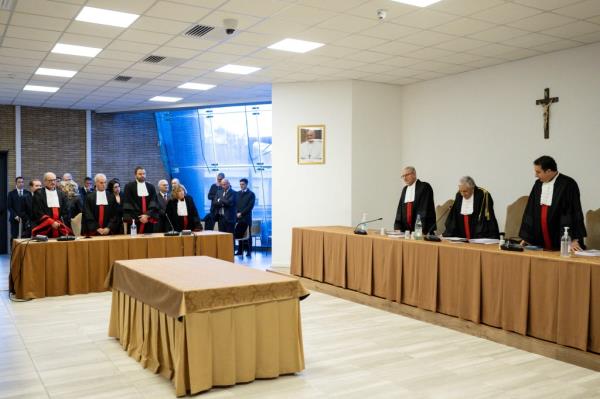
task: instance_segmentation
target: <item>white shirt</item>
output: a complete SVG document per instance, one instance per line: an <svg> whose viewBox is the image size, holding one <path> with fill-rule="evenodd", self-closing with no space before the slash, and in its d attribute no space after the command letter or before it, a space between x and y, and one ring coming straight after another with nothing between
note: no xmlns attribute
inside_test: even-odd
<svg viewBox="0 0 600 399"><path fill-rule="evenodd" d="M108 199L107 201L106 191L96 191L96 205L108 205Z"/></svg>
<svg viewBox="0 0 600 399"><path fill-rule="evenodd" d="M558 177L559 173L557 173L557 175L549 182L542 183L542 187L540 200L540 204L543 205L551 206L552 204L553 192L555 182L557 177Z"/></svg>
<svg viewBox="0 0 600 399"><path fill-rule="evenodd" d="M188 216L188 212L187 207L185 200L178 200L177 205L177 215L180 216Z"/></svg>
<svg viewBox="0 0 600 399"><path fill-rule="evenodd" d="M46 194L47 206L50 208L60 208L60 205L58 195L56 190L51 190L45 189Z"/></svg>
<svg viewBox="0 0 600 399"><path fill-rule="evenodd" d="M414 202L415 194L416 181L411 185L407 186L405 196L404 203Z"/></svg>
<svg viewBox="0 0 600 399"><path fill-rule="evenodd" d="M321 161L323 157L322 152L322 141L316 139L311 142L307 141L300 144L300 159L305 160L312 160Z"/></svg>
<svg viewBox="0 0 600 399"><path fill-rule="evenodd" d="M149 195L145 182L137 182L137 195L140 197L144 197Z"/></svg>
<svg viewBox="0 0 600 399"><path fill-rule="evenodd" d="M473 213L474 197L474 192L469 199L465 199L463 196L461 208L461 212L459 212L463 215L470 215Z"/></svg>

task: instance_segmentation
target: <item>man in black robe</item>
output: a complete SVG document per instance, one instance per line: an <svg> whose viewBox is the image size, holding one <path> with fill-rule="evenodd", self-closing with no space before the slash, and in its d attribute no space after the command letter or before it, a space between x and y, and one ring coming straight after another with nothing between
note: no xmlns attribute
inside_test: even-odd
<svg viewBox="0 0 600 399"><path fill-rule="evenodd" d="M113 194L106 191L107 179L104 174L97 174L94 179L96 190L87 194L84 200L82 231L85 235L89 236L102 235L102 236L117 233L119 226L117 221L115 220L117 207L115 198Z"/></svg>
<svg viewBox="0 0 600 399"><path fill-rule="evenodd" d="M219 231L234 234L235 225L237 218L236 212L237 196L237 192L231 188L229 180L224 178L221 182L222 190L218 191L215 202L217 217Z"/></svg>
<svg viewBox="0 0 600 399"><path fill-rule="evenodd" d="M137 232L141 234L154 232L154 225L158 222L160 215L156 198L156 191L153 185L145 181L146 171L142 166L135 167L135 180L126 184L124 191L123 220L130 226L134 221L137 227Z"/></svg>
<svg viewBox="0 0 600 399"><path fill-rule="evenodd" d="M11 239L20 238L19 234L23 237L27 237L30 223L31 223L30 216L28 212L28 203L30 203L32 199L32 194L28 191L24 189L24 178L20 176L15 179L15 189L8 193L7 206L9 214L11 229Z"/></svg>
<svg viewBox="0 0 600 399"><path fill-rule="evenodd" d="M255 203L255 195L247 186L249 181L245 178L240 179L240 191L238 192L237 207L237 224L235 230L237 238L242 238L245 234L246 230L252 226L252 213ZM249 239L238 241L238 249L235 255L243 255L245 249L247 253L247 256L251 256L252 246L252 238L249 234Z"/></svg>
<svg viewBox="0 0 600 399"><path fill-rule="evenodd" d="M426 182L418 181L415 167L408 166L404 168L401 176L406 185L403 189L398 206L394 226L394 230L409 231L414 231L417 215L420 215L421 220L423 227L423 235L433 232L436 228L436 218L433 193L431 186Z"/></svg>
<svg viewBox="0 0 600 399"><path fill-rule="evenodd" d="M223 172L218 173L216 178L216 182L212 184L209 190L208 195L208 199L211 203L210 211L205 217L205 230L214 230L214 225L218 218L217 211L217 199L220 195L220 191L222 190L221 183L225 176Z"/></svg>
<svg viewBox="0 0 600 399"><path fill-rule="evenodd" d="M522 244L529 244L541 247L547 250L560 250L560 238L564 232L564 227L569 227L568 233L572 239L572 249L576 251L584 248L584 239L587 235L584 223L584 218L580 200L580 192L577 184L574 179L558 172L555 160L549 156L542 156L534 161L534 171L537 179L532 189L523 217L519 235L522 240Z"/></svg>
<svg viewBox="0 0 600 399"><path fill-rule="evenodd" d="M39 234L51 237L57 237L65 235L71 235L70 222L68 213L66 196L61 191L56 189L56 175L50 171L44 174L43 181L44 187L36 191L33 197L32 204L32 219L35 226L32 231L32 237Z"/></svg>
<svg viewBox="0 0 600 399"><path fill-rule="evenodd" d="M466 238L467 240L479 238L491 238L495 239L499 238L499 230L497 221L495 216L492 197L487 190L477 186L471 177L467 176L460 179L457 193L452 207L446 220L444 236L449 237L457 237Z"/></svg>

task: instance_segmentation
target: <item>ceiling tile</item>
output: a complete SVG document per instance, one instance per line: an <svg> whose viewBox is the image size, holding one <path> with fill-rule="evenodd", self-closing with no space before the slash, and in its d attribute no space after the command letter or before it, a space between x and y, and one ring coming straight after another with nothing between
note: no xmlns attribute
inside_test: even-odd
<svg viewBox="0 0 600 399"><path fill-rule="evenodd" d="M372 48L387 42L387 40L372 37L357 35L351 35L332 43L335 45L351 48L360 49L367 49Z"/></svg>
<svg viewBox="0 0 600 399"><path fill-rule="evenodd" d="M256 24L262 21L262 18L242 14L229 12L220 11L216 11L209 14L198 22L201 24L216 27L222 29L225 27L223 21L225 19L231 18L237 20L238 24L237 30L246 30Z"/></svg>
<svg viewBox="0 0 600 399"><path fill-rule="evenodd" d="M200 38L191 38L183 37L179 36L171 40L168 44L169 47L176 47L194 50L204 50L212 47L216 45L216 42Z"/></svg>
<svg viewBox="0 0 600 399"><path fill-rule="evenodd" d="M9 20L11 14L9 11L1 10L0 11L0 23L3 24L7 24Z"/></svg>
<svg viewBox="0 0 600 399"><path fill-rule="evenodd" d="M346 60L350 55L359 52L359 50L350 48L331 45L327 45L312 51L313 54L317 55L321 55L331 57L340 58L345 57Z"/></svg>
<svg viewBox="0 0 600 399"><path fill-rule="evenodd" d="M457 15L466 16L501 5L505 2L502 0L454 0L450 1L442 1L431 6L430 7L437 10Z"/></svg>
<svg viewBox="0 0 600 399"><path fill-rule="evenodd" d="M353 16L345 15L338 15L323 23L318 26L325 29L331 29L338 30L343 32L352 33L362 31L375 26L379 23L377 22L379 21L370 19Z"/></svg>
<svg viewBox="0 0 600 399"><path fill-rule="evenodd" d="M521 30L515 28L511 28L503 26L500 26L481 32L469 35L469 37L475 39L490 42L501 42L515 37L522 36L529 33L529 32Z"/></svg>
<svg viewBox="0 0 600 399"><path fill-rule="evenodd" d="M36 15L27 14L16 12L14 12L10 21L11 25L28 27L35 28L43 27L43 28L48 30L63 31L69 24L70 20L66 19L48 17Z"/></svg>
<svg viewBox="0 0 600 399"><path fill-rule="evenodd" d="M234 55L245 56L256 51L258 49L255 47L225 43L211 48L211 52L221 53Z"/></svg>
<svg viewBox="0 0 600 399"><path fill-rule="evenodd" d="M412 27L395 24L396 23L386 22L365 30L361 34L363 35L375 37L384 39L393 40L400 38L419 31L419 29Z"/></svg>
<svg viewBox="0 0 600 399"><path fill-rule="evenodd" d="M462 37L455 39L436 45L436 47L446 50L458 52L462 52L468 50L483 46L488 44L488 42L467 38Z"/></svg>
<svg viewBox="0 0 600 399"><path fill-rule="evenodd" d="M9 58L21 58L37 60L41 60L45 58L47 54L46 52L34 51L33 50L17 49L5 47L0 47L0 61L5 61Z"/></svg>
<svg viewBox="0 0 600 399"><path fill-rule="evenodd" d="M600 1L596 0L587 0L582 2L565 7L554 10L555 13L581 19L592 17L600 14Z"/></svg>
<svg viewBox="0 0 600 399"><path fill-rule="evenodd" d="M104 50L117 51L124 51L132 53L136 53L138 58L141 57L141 54L147 54L152 52L156 50L159 46L150 44L137 43L118 39L114 41L109 45ZM108 58L107 56L102 58ZM99 54L102 55L102 53Z"/></svg>
<svg viewBox="0 0 600 399"><path fill-rule="evenodd" d="M60 42L63 43L90 47L103 48L107 46L111 41L111 39L102 37L81 35L82 34L64 33L60 39Z"/></svg>
<svg viewBox="0 0 600 399"><path fill-rule="evenodd" d="M95 36L109 38L115 38L121 34L124 30L123 28L110 26L106 25L94 24L84 22L76 21L72 21L68 28L66 30L67 33L76 34L81 34L89 36Z"/></svg>
<svg viewBox="0 0 600 399"><path fill-rule="evenodd" d="M200 20L210 13L211 10L206 8L190 6L163 1L158 1L151 9L145 12L145 15L160 18L172 19L177 21L190 22L196 22Z"/></svg>
<svg viewBox="0 0 600 399"><path fill-rule="evenodd" d="M472 15L473 18L481 19L485 21L500 24L506 24L512 22L534 15L541 13L541 11L536 9L523 6L511 3L507 3Z"/></svg>
<svg viewBox="0 0 600 399"><path fill-rule="evenodd" d="M172 39L172 35L160 33L138 30L132 29L128 29L118 38L121 40L125 40L133 42L153 44L157 45L161 45Z"/></svg>
<svg viewBox="0 0 600 399"><path fill-rule="evenodd" d="M593 32L595 33L591 33L579 36L576 36L572 38L574 40L585 43L594 43L600 41L600 32Z"/></svg>
<svg viewBox="0 0 600 399"><path fill-rule="evenodd" d="M241 32L226 42L228 43L241 45L262 47L266 47L278 41L279 37L250 32Z"/></svg>
<svg viewBox="0 0 600 399"><path fill-rule="evenodd" d="M427 29L447 23L458 18L456 15L441 12L428 9L422 9L422 10L395 18L394 17L391 21L395 23L412 27L423 29Z"/></svg>
<svg viewBox="0 0 600 399"><path fill-rule="evenodd" d="M531 7L550 11L559 8L564 7L581 1L583 0L512 0L516 3L527 6Z"/></svg>
<svg viewBox="0 0 600 399"><path fill-rule="evenodd" d="M413 13L421 9L420 8L413 6L387 0L369 0L353 8L346 10L345 13L361 17L377 19L376 14L376 10L381 9L386 9L388 13L388 19L392 19L409 13ZM322 3L328 3L327 1Z"/></svg>
<svg viewBox="0 0 600 399"><path fill-rule="evenodd" d="M456 38L457 37L445 34L431 31L423 31L416 34L410 35L403 38L401 40L408 43L423 46L431 46L448 41Z"/></svg>
<svg viewBox="0 0 600 399"><path fill-rule="evenodd" d="M407 56L421 60L429 60L446 56L452 54L452 52L441 49L431 47L427 47L410 53L408 53Z"/></svg>
<svg viewBox="0 0 600 399"><path fill-rule="evenodd" d="M83 65L87 64L90 60L90 58L71 55L62 54L48 53L45 59L46 61L50 61L60 63L64 63L78 65ZM104 51L97 55L101 56Z"/></svg>
<svg viewBox="0 0 600 399"><path fill-rule="evenodd" d="M529 49L516 49L518 50L511 51L507 53L502 54L502 58L503 58L514 61L515 60L532 57L538 55L542 54L541 53L537 51Z"/></svg>
<svg viewBox="0 0 600 399"><path fill-rule="evenodd" d="M41 41L29 40L7 37L5 37L2 43L3 47L29 50L47 52L51 50L55 43Z"/></svg>
<svg viewBox="0 0 600 399"><path fill-rule="evenodd" d="M249 28L249 31L257 33L272 35L276 35L284 37L291 37L300 32L305 31L310 27L307 25L294 22L290 21L286 21L274 19L269 19L262 22Z"/></svg>
<svg viewBox="0 0 600 399"><path fill-rule="evenodd" d="M556 14L547 12L530 17L526 18L511 23L508 25L514 27L532 32L536 32L545 30L563 25L574 22L574 19Z"/></svg>
<svg viewBox="0 0 600 399"><path fill-rule="evenodd" d="M377 46L370 50L374 51L392 55L402 55L419 49L422 47L412 44L395 41L393 42L391 42L378 46Z"/></svg>
<svg viewBox="0 0 600 399"><path fill-rule="evenodd" d="M454 53L447 56L440 58L439 61L455 64L465 64L479 60L481 56L465 53Z"/></svg>
<svg viewBox="0 0 600 399"><path fill-rule="evenodd" d="M26 27L17 26L9 25L6 31L5 37L11 37L23 39L42 41L52 42L53 43L57 41L61 34L61 33L57 31L53 31L38 29L34 29Z"/></svg>
<svg viewBox="0 0 600 399"><path fill-rule="evenodd" d="M412 58L408 57L396 56L398 57L389 58L385 60L380 62L380 63L388 65L391 65L399 67L404 67L416 64L422 61Z"/></svg>
<svg viewBox="0 0 600 399"><path fill-rule="evenodd" d="M198 55L199 50L193 50L167 46L163 46L153 51L157 54L167 57L172 57L186 59L190 59Z"/></svg>
<svg viewBox="0 0 600 399"><path fill-rule="evenodd" d="M528 48L532 48L541 45L556 42L556 37L554 37L537 33L532 33L527 35L526 35L515 38L502 42L502 44L518 47Z"/></svg>
<svg viewBox="0 0 600 399"><path fill-rule="evenodd" d="M582 43L570 40L561 40L541 45L535 46L534 50L545 52L549 52L558 51L569 48L576 47L582 45Z"/></svg>
<svg viewBox="0 0 600 399"><path fill-rule="evenodd" d="M348 36L348 33L339 31L314 27L305 31L297 33L293 38L297 39L304 40L312 41L326 44L330 43ZM277 41L282 37L278 37L278 40L275 40L271 43L269 45Z"/></svg>
<svg viewBox="0 0 600 399"><path fill-rule="evenodd" d="M315 25L334 17L338 14L323 9L312 7L308 7L300 5L294 5L278 12L276 17L279 19L289 20L304 24Z"/></svg>
<svg viewBox="0 0 600 399"><path fill-rule="evenodd" d="M40 15L48 17L67 18L73 18L77 15L81 8L80 6L67 4L55 1L39 0L18 0L15 7L15 11L24 13Z"/></svg>
<svg viewBox="0 0 600 399"><path fill-rule="evenodd" d="M599 31L600 29L600 25L598 25L583 21L578 21L573 23L547 30L543 33L561 38L565 38L570 39L581 35L588 34Z"/></svg>
<svg viewBox="0 0 600 399"><path fill-rule="evenodd" d="M470 18L460 18L439 26L434 27L433 30L444 33L453 35L462 36L471 34L492 28L494 25L491 23L483 21Z"/></svg>
<svg viewBox="0 0 600 399"><path fill-rule="evenodd" d="M103 50L97 57L102 58L125 61L137 61L144 57L144 55L137 53L132 53L128 51L107 50Z"/></svg>
<svg viewBox="0 0 600 399"><path fill-rule="evenodd" d="M220 10L233 12L261 17L269 17L286 7L290 7L290 3L277 2L270 0L252 0L251 2L247 0L230 0L219 8Z"/></svg>
<svg viewBox="0 0 600 399"><path fill-rule="evenodd" d="M514 47L497 44L490 44L485 46L476 48L466 52L473 54L489 57L495 57L502 58L501 56L510 52L515 51L520 49Z"/></svg>
<svg viewBox="0 0 600 399"><path fill-rule="evenodd" d="M351 60L355 61L372 63L373 62L379 62L391 58L391 55L370 51L362 51L355 53L346 57L347 59L337 61L341 68L345 68L347 61Z"/></svg>
<svg viewBox="0 0 600 399"><path fill-rule="evenodd" d="M161 33L174 35L179 34L185 31L191 27L191 24L186 22L181 22L160 18L151 17L147 16L141 16L132 24L130 28L138 30L148 31Z"/></svg>

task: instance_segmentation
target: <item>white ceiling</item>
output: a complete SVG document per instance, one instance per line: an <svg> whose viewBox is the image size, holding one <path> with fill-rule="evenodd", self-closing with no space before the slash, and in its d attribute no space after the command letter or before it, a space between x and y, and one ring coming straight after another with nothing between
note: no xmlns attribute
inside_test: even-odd
<svg viewBox="0 0 600 399"><path fill-rule="evenodd" d="M176 106L270 100L272 83L355 79L401 85L440 77L600 41L600 0L445 0L424 9L383 0L34 0L17 0L13 11L0 11L0 104L9 104L108 111L157 108L157 104L147 100L156 95L184 97ZM134 24L125 29L75 21L75 17L84 5L141 14ZM267 49L269 45L288 37L325 43L325 46L306 54L297 54ZM49 53L56 42L104 48L95 59ZM261 71L245 76L218 73L213 70L229 63L260 67ZM71 79L33 75L38 67L79 70ZM182 34L196 23L218 27L206 38L188 38ZM178 89L179 84L191 81L218 85L215 89L203 92ZM23 92L25 84L60 86L57 93ZM172 65L150 64L139 62L151 54L175 58ZM224 35L223 18L236 18L239 22L239 30L232 36ZM117 74L138 77L128 84L112 81ZM383 22L377 19L376 10L386 8L388 16Z"/></svg>

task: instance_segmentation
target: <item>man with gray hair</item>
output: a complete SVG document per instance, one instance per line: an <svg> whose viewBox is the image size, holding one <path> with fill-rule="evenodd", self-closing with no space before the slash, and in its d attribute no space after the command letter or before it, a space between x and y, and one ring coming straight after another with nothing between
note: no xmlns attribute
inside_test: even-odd
<svg viewBox="0 0 600 399"><path fill-rule="evenodd" d="M56 175L52 172L46 172L43 177L43 181L44 187L37 190L33 196L32 207L32 219L35 225L32 231L32 236L39 234L47 235L49 237L57 237L72 234L65 195L59 190L57 190Z"/></svg>
<svg viewBox="0 0 600 399"><path fill-rule="evenodd" d="M160 217L156 227L155 231L160 232L165 232L170 230L170 224L165 216L166 212L167 204L169 200L169 185L168 180L162 179L158 181L157 188L158 188L157 197L157 202L159 206Z"/></svg>
<svg viewBox="0 0 600 399"><path fill-rule="evenodd" d="M228 179L223 178L221 181L222 190L217 193L217 197L215 203L219 231L233 234L237 218L236 212L237 198L237 192L231 188L230 184Z"/></svg>
<svg viewBox="0 0 600 399"><path fill-rule="evenodd" d="M118 231L119 226L116 220L117 210L117 206L115 198L113 194L106 191L107 183L107 177L100 173L95 175L94 180L96 189L85 196L84 203L82 226L82 233L89 236L102 235L100 236L108 235L112 232Z"/></svg>
<svg viewBox="0 0 600 399"><path fill-rule="evenodd" d="M436 218L434 202L433 191L429 183L418 180L415 167L408 166L403 169L401 176L405 184L400 199L397 210L394 226L394 230L407 231L414 231L417 217L420 216L423 228L423 234L428 234L432 232L436 229Z"/></svg>
<svg viewBox="0 0 600 399"><path fill-rule="evenodd" d="M217 212L217 204L216 202L222 189L221 182L225 177L225 173L219 172L216 177L216 182L212 184L209 190L208 195L208 200L211 201L211 205L209 213L205 216L205 230L213 230L218 217Z"/></svg>
<svg viewBox="0 0 600 399"><path fill-rule="evenodd" d="M453 206L450 210L446 223L446 228L443 236L452 237L459 237L468 239L479 238L499 238L499 230L497 221L494 213L493 200L489 192L483 188L477 187L473 178L469 176L464 176L459 181L458 189Z"/></svg>

